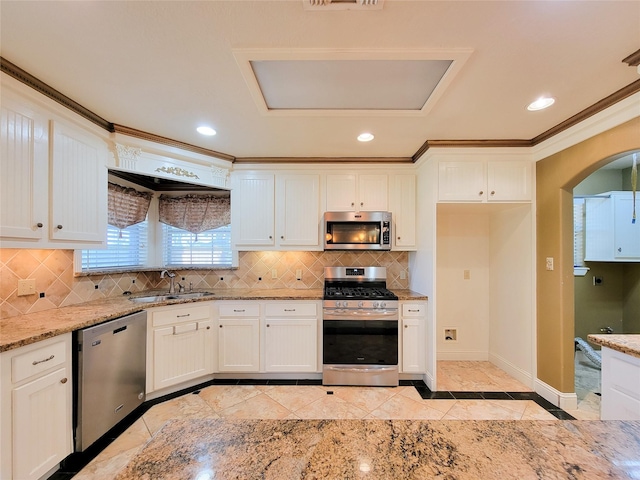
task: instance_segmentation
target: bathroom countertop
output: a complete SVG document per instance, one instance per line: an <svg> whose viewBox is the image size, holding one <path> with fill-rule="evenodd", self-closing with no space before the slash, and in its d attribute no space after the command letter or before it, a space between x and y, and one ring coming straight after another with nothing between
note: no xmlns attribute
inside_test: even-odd
<svg viewBox="0 0 640 480"><path fill-rule="evenodd" d="M112 297L23 315L0 319L0 352L6 351L59 335L84 328L131 313L160 306L218 300L323 300L323 289L246 289L206 289L214 295L192 299L175 299L144 303L135 303L129 300L129 296ZM406 289L394 290L400 300L426 300L428 297ZM135 293L130 297L138 297L150 295L162 295L168 292L155 290Z"/></svg>
<svg viewBox="0 0 640 480"><path fill-rule="evenodd" d="M640 358L640 334L588 334L588 340L593 343L636 357Z"/></svg>
<svg viewBox="0 0 640 480"><path fill-rule="evenodd" d="M148 442L117 476L115 480L215 478L219 480L244 478L281 479L419 479L436 478L464 480L473 479L632 479L640 476L640 422L597 421L476 421L330 420L237 420L194 418L170 421Z"/></svg>

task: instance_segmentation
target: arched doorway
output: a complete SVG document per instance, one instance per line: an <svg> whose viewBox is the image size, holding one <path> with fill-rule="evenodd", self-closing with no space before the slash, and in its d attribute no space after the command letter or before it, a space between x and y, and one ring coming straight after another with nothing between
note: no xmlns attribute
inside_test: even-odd
<svg viewBox="0 0 640 480"><path fill-rule="evenodd" d="M536 169L537 193L536 197L537 219L536 249L537 297L537 390L544 390L558 397L558 404L564 408L575 408L574 379L574 303L573 264L573 188L586 177L606 164L617 155L640 149L640 118L636 118L537 162ZM554 269L549 271L546 267L546 258L553 258Z"/></svg>

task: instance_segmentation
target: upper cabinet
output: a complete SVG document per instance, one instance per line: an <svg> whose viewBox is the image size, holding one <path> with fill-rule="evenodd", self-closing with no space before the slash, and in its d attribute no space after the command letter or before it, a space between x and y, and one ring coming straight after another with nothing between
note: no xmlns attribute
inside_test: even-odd
<svg viewBox="0 0 640 480"><path fill-rule="evenodd" d="M610 261L633 262L640 261L640 208L640 195L637 195L635 207L637 220L633 223L633 197L630 191L606 192L600 196L585 199L585 261Z"/></svg>
<svg viewBox="0 0 640 480"><path fill-rule="evenodd" d="M530 202L532 198L532 165L528 161L441 161L439 165L438 188L438 198L440 202Z"/></svg>
<svg viewBox="0 0 640 480"><path fill-rule="evenodd" d="M326 211L387 211L389 208L388 195L388 176L385 174L328 174L326 181Z"/></svg>
<svg viewBox="0 0 640 480"><path fill-rule="evenodd" d="M0 165L0 237L3 247L20 248L99 248L106 243L107 205L107 162L108 148L104 140L78 126L57 117L43 108L30 103L9 92L3 92L0 137L2 161Z"/></svg>
<svg viewBox="0 0 640 480"><path fill-rule="evenodd" d="M248 250L274 249L291 250L321 250L319 233L320 215L320 177L316 174L236 173L232 179L231 207L232 211L232 235L234 247L241 251Z"/></svg>
<svg viewBox="0 0 640 480"><path fill-rule="evenodd" d="M415 175L409 174L402 174L393 176L392 203L391 207L393 223L393 250L414 250L416 247L416 182Z"/></svg>

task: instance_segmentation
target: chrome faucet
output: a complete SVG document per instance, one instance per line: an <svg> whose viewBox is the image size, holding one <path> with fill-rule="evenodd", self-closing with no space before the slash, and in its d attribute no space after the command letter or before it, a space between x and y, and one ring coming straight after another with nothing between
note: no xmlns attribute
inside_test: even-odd
<svg viewBox="0 0 640 480"><path fill-rule="evenodd" d="M165 274L169 279L170 283L169 290L169 294L174 294L175 292L175 278L176 274L168 271L169 270L163 270L161 273L160 277L165 279Z"/></svg>

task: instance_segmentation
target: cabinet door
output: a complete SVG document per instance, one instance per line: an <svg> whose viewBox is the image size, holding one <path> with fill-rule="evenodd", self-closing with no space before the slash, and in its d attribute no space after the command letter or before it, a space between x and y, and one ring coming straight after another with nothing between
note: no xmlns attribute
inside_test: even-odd
<svg viewBox="0 0 640 480"><path fill-rule="evenodd" d="M274 246L274 176L269 174L249 174L234 177L231 195L232 229L233 244L239 246Z"/></svg>
<svg viewBox="0 0 640 480"><path fill-rule="evenodd" d="M235 318L233 319L220 319L218 323L218 370L222 372L259 372L259 319L255 318L245 319Z"/></svg>
<svg viewBox="0 0 640 480"><path fill-rule="evenodd" d="M635 223L632 223L633 207L633 199L630 191L629 195L621 196L616 195L612 196L614 204L614 256L618 259L640 259L640 193L637 194L636 205L636 218Z"/></svg>
<svg viewBox="0 0 640 480"><path fill-rule="evenodd" d="M71 377L66 368L62 368L13 390L12 400L13 406L13 479L38 479L72 452L71 398Z"/></svg>
<svg viewBox="0 0 640 480"><path fill-rule="evenodd" d="M439 201L452 201L481 202L486 199L485 164L482 162L472 162L444 161L439 163L438 192Z"/></svg>
<svg viewBox="0 0 640 480"><path fill-rule="evenodd" d="M107 186L106 145L101 141L59 122L53 122L52 155L50 172L51 182L51 210L49 236L53 241L75 241L99 244L106 244L107 207Z"/></svg>
<svg viewBox="0 0 640 480"><path fill-rule="evenodd" d="M300 246L319 247L319 175L282 175L277 177L276 200L277 222L277 241L280 246Z"/></svg>
<svg viewBox="0 0 640 480"><path fill-rule="evenodd" d="M416 245L416 198L415 175L396 175L394 183L394 205L392 210L395 229L393 233L394 239L394 247L399 250L406 249L413 249Z"/></svg>
<svg viewBox="0 0 640 480"><path fill-rule="evenodd" d="M531 174L532 168L531 164L527 162L510 162L490 161L487 166L487 188L488 194L486 198L490 201L530 201L532 196Z"/></svg>
<svg viewBox="0 0 640 480"><path fill-rule="evenodd" d="M352 211L356 210L356 175L352 174L328 174L326 180L326 211Z"/></svg>
<svg viewBox="0 0 640 480"><path fill-rule="evenodd" d="M388 176L384 174L366 174L358 176L358 198L356 211L388 211Z"/></svg>
<svg viewBox="0 0 640 480"><path fill-rule="evenodd" d="M289 318L283 319L267 318L265 326L265 355L266 361L265 370L269 372L317 372L317 319L305 319Z"/></svg>
<svg viewBox="0 0 640 480"><path fill-rule="evenodd" d="M36 241L43 239L48 225L47 202L48 182L48 125L46 119L10 98L2 99L1 118L0 147L0 237L38 242Z"/></svg>
<svg viewBox="0 0 640 480"><path fill-rule="evenodd" d="M420 324L425 322L424 318L416 317L418 318L402 318L402 371L406 373L424 373L424 352L422 347L424 343L421 339L423 329Z"/></svg>
<svg viewBox="0 0 640 480"><path fill-rule="evenodd" d="M213 322L209 320L181 324L154 329L153 350L153 389L156 390L209 374L213 373L213 351L214 341Z"/></svg>

